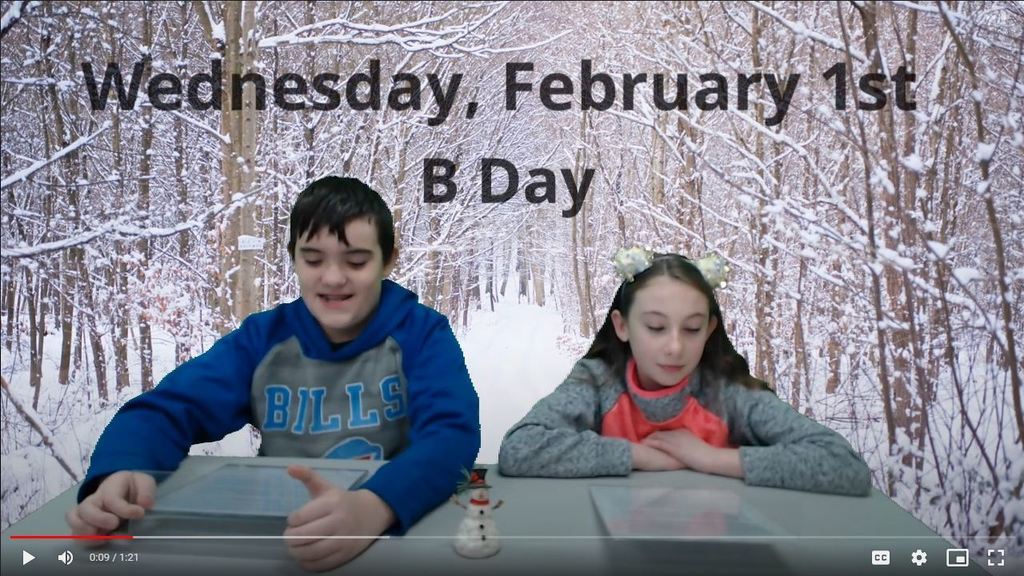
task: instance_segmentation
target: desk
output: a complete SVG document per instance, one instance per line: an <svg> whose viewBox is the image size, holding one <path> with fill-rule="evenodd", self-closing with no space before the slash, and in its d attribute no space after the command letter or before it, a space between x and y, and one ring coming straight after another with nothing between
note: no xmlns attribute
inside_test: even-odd
<svg viewBox="0 0 1024 576"><path fill-rule="evenodd" d="M983 575L977 556L968 568L946 568L946 550L950 545L876 490L868 498L840 497L747 486L737 480L683 471L650 473L634 472L632 476L578 479L512 478L490 473L491 501L504 500L505 504L493 513L504 540L501 551L495 557L479 560L462 559L452 549L452 537L465 511L449 502L438 507L403 536L377 541L357 559L331 573L346 575L462 575L485 576L558 574L597 576L627 574L795 574L962 575ZM79 542L64 540L11 540L12 535L68 534L63 515L74 503L77 487L67 491L2 534L2 566L5 576L45 574L142 575L146 576L219 574L253 576L303 573L288 556L282 539L193 540L183 539L118 541L91 551ZM723 539L706 541L622 540L608 538L590 495L590 486L677 486L685 488L734 491L748 505L783 528L786 537L739 542ZM280 535L279 527L267 523L230 521L177 524L149 519L130 528L133 534L196 535ZM184 460L177 477L194 477L224 463L252 459L193 456ZM261 458L259 463L285 466L290 463L376 470L380 462ZM138 552L137 562L90 562L89 552ZM871 550L890 549L890 566L871 566ZM909 559L917 548L927 553L928 563L918 568ZM64 550L72 551L74 561L65 567L56 557ZM22 566L23 550L37 558Z"/></svg>

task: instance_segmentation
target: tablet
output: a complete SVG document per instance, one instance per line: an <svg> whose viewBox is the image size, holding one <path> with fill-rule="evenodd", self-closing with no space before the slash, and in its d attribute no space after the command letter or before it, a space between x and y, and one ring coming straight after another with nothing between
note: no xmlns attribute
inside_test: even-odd
<svg viewBox="0 0 1024 576"><path fill-rule="evenodd" d="M309 501L310 497L305 485L287 474L286 467L280 466L249 464L225 464L178 487L169 488L166 492L157 491L156 504L151 511L164 514L260 517L286 517ZM367 473L364 469L314 468L312 469L335 486L347 490L356 486Z"/></svg>
<svg viewBox="0 0 1024 576"><path fill-rule="evenodd" d="M616 486L590 486L591 496L607 533L614 538L695 539L755 539L774 536L786 535L785 530L767 518L737 493L732 491L702 488Z"/></svg>

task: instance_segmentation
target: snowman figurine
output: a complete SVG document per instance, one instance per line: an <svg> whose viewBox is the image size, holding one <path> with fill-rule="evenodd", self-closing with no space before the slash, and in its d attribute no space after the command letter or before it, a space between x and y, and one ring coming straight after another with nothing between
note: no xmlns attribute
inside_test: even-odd
<svg viewBox="0 0 1024 576"><path fill-rule="evenodd" d="M467 511L457 530L454 545L457 554L467 558L484 558L492 556L500 550L499 534L491 513L502 505L504 501L499 501L492 507L487 490L491 487L484 482L487 469L477 468L470 473L466 472L466 478L459 486L457 492L471 491L468 505L462 503L455 494L451 498L454 503Z"/></svg>

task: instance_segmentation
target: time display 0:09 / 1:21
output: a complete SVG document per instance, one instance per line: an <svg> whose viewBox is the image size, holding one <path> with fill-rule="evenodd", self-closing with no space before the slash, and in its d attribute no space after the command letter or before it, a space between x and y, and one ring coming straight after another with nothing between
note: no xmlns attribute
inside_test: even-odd
<svg viewBox="0 0 1024 576"><path fill-rule="evenodd" d="M140 554L137 552L89 552L89 562L138 562L140 559Z"/></svg>

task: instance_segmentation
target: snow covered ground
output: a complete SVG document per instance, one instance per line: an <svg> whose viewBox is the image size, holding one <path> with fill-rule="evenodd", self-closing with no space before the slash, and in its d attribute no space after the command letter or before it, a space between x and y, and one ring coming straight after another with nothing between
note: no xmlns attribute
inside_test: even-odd
<svg viewBox="0 0 1024 576"><path fill-rule="evenodd" d="M522 417L537 400L550 393L568 374L578 354L559 348L566 344L562 334L562 319L553 308L510 302L506 300L496 305L494 313L488 310L475 312L468 333L459 336L469 371L480 397L481 411L482 443L478 461L482 463L496 463L499 446L504 433Z"/></svg>

